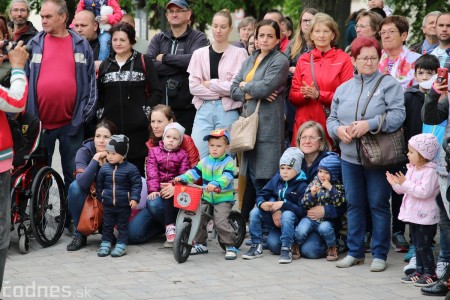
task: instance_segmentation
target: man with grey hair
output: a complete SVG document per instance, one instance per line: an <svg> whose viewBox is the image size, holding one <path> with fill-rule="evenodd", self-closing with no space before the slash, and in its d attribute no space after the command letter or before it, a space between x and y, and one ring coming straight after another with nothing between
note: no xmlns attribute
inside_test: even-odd
<svg viewBox="0 0 450 300"><path fill-rule="evenodd" d="M18 41L22 40L26 44L38 33L37 29L33 25L28 19L30 12L30 8L29 4L27 0L12 0L9 7L9 17L11 21L7 24L13 34L13 40Z"/></svg>
<svg viewBox="0 0 450 300"><path fill-rule="evenodd" d="M438 11L434 11L427 14L424 18L422 22L422 30L425 37L423 41L413 45L410 48L410 50L420 54L428 54L432 52L437 46L439 42L436 32L436 22L437 18L441 13Z"/></svg>
<svg viewBox="0 0 450 300"><path fill-rule="evenodd" d="M27 110L40 118L44 129L45 145L48 151L50 166L56 140L59 140L59 149L66 190L74 178L76 152L81 147L83 139L83 125L94 117L95 105L97 97L95 67L91 48L87 40L72 31L66 29L68 14L65 0L44 0L40 12L43 30L36 35L29 43L30 55L27 71L30 86L28 97Z"/></svg>

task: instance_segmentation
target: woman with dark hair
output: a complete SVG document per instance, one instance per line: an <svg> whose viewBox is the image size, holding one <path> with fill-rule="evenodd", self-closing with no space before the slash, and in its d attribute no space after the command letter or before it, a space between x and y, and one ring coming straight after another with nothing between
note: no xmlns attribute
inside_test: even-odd
<svg viewBox="0 0 450 300"><path fill-rule="evenodd" d="M242 113L243 117L254 113L259 102L259 122L254 149L243 153L240 170L243 174L247 174L254 185L257 194L278 170L278 163L283 150L284 116L284 90L288 71L289 63L285 55L278 50L281 33L278 23L271 20L264 20L258 23L256 30L256 38L258 42L259 49L254 51L252 55L244 61L238 75L234 78L231 88L231 96L233 100L243 102L245 107Z"/></svg>
<svg viewBox="0 0 450 300"><path fill-rule="evenodd" d="M88 238L77 231L77 227L84 203L89 191L91 184L96 181L98 172L106 161L106 152L105 148L111 136L117 133L117 128L111 121L104 119L96 125L94 138L84 142L82 147L77 152L75 159L75 179L70 185L68 191L68 208L72 216L75 230L73 235L73 239L67 247L67 251L76 251L87 245L86 244Z"/></svg>
<svg viewBox="0 0 450 300"><path fill-rule="evenodd" d="M144 167L147 150L145 144L149 136L147 116L152 106L160 102L162 94L157 73L150 58L131 48L136 42L134 28L129 24L121 22L111 28L111 40L113 53L100 66L98 78L99 106L101 110L101 117L109 118L118 128L118 133L126 135L129 139L129 151L126 159L139 169L141 176L145 176Z"/></svg>
<svg viewBox="0 0 450 300"><path fill-rule="evenodd" d="M310 52L302 55L299 60L296 67L289 95L290 102L297 107L293 132L297 132L298 128L306 121L313 120L319 123L325 128L326 119L335 90L339 85L353 77L353 67L349 56L340 49L336 47L339 36L338 24L328 14L318 13L314 17L309 30L306 34L306 39L312 44L313 48ZM292 137L292 145L295 145L295 137ZM334 143L327 134L330 144Z"/></svg>
<svg viewBox="0 0 450 300"><path fill-rule="evenodd" d="M405 117L404 97L402 88L395 78L388 76L381 79L382 75L378 70L378 65L381 55L380 43L374 38L358 37L352 44L352 62L357 71L353 78L338 87L334 95L330 115L327 121L327 129L332 138L338 139L342 158L341 163L343 182L345 189L347 204L348 234L347 243L349 250L347 256L337 263L337 267L345 268L364 263L365 250L364 245L364 235L366 231L366 220L365 213L366 205L370 206L373 236L371 246L373 259L370 270L374 272L383 271L386 267L386 261L390 246L390 220L391 216L389 199L391 190L385 174L387 170L366 168L360 162L357 146L359 138L370 131L376 131L381 124L381 132L393 132L403 125ZM373 92L372 98L369 103L363 120L361 115L364 107ZM383 123L382 114L386 117ZM380 80L379 86L375 87Z"/></svg>

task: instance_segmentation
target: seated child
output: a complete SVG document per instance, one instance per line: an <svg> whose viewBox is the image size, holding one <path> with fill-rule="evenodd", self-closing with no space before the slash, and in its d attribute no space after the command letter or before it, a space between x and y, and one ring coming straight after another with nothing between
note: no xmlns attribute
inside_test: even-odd
<svg viewBox="0 0 450 300"><path fill-rule="evenodd" d="M305 214L305 210L301 208L300 202L307 186L307 179L305 174L301 169L302 162L304 155L300 149L295 147L289 147L283 154L280 160L280 171L267 184L258 195L256 201L256 206L250 213L250 221L249 228L252 244L249 250L242 257L245 259L252 259L260 257L263 255L262 241L264 233L268 234L273 228L281 226L281 252L279 260L280 264L292 263L292 252L291 248L294 242L294 230L297 223ZM281 221L275 217L281 210Z"/></svg>
<svg viewBox="0 0 450 300"><path fill-rule="evenodd" d="M407 166L408 170L406 175L400 172L393 174L386 172L387 179L397 193L404 195L398 218L404 222L408 222L413 243L415 247L416 255L416 271L400 279L404 283L409 283L421 287L432 286L437 280L437 276L435 270L435 264L432 245L437 229L437 223L439 223L440 213L435 199L440 191L438 175L436 171L436 163L433 161L436 157L440 149L440 145L436 137L432 133L414 135L408 142L408 158L410 163Z"/></svg>
<svg viewBox="0 0 450 300"><path fill-rule="evenodd" d="M213 218L219 239L226 247L225 260L236 260L238 250L234 246L236 242L236 237L235 232L228 220L228 218L234 204L234 175L236 167L234 160L226 151L230 142L230 134L224 129L217 129L210 132L210 134L204 137L204 141L208 141L208 147L209 155L199 161L196 167L175 178L175 181L184 181L192 183L201 178L203 183L206 188L202 195L202 200L214 205L214 211ZM208 253L206 241L207 236L206 227L209 220L207 216L202 217L199 229L195 237L191 255ZM221 193L214 193L215 188L221 188Z"/></svg>
<svg viewBox="0 0 450 300"><path fill-rule="evenodd" d="M99 55L99 60L104 61L109 55L109 42L111 38L109 31L110 26L115 24L121 21L123 14L120 6L118 0L80 0L77 6L76 13L83 10L88 10L94 13L96 21L98 22L101 29L98 37L100 46ZM106 15L101 15L101 8L104 6L110 6L112 9L112 14L107 13Z"/></svg>
<svg viewBox="0 0 450 300"><path fill-rule="evenodd" d="M340 159L338 155L334 153L329 153L329 155L323 158L320 162L318 168L318 173L316 177L308 186L301 202L304 207L308 210L314 207L319 206L324 207L325 216L327 216L327 206L341 207L345 202L345 194L343 186L341 183L341 172ZM305 242L311 232L317 231L327 244L327 255L326 257L328 261L336 261L338 258L338 247L336 243L336 238L334 228L334 224L335 218L331 217L326 217L319 219L313 219L306 215L300 222L295 231L296 243L300 246Z"/></svg>
<svg viewBox="0 0 450 300"><path fill-rule="evenodd" d="M97 196L99 200L103 202L104 208L102 236L102 241L98 253L98 257L104 257L110 254L113 257L119 257L125 255L128 241L128 220L131 214L131 208L135 208L139 203L142 186L141 176L137 167L125 160L129 147L129 139L123 135L113 135L106 146L107 158L107 162L101 168L98 174L97 183ZM111 243L113 239L113 229L116 224L118 227L119 235L114 249L111 253Z"/></svg>
<svg viewBox="0 0 450 300"><path fill-rule="evenodd" d="M174 122L168 124L164 129L163 136L158 146L152 147L149 152L146 164L148 199L153 200L160 196L161 183L169 183L179 174L185 173L190 168L188 155L186 151L180 148L182 143L185 130L179 123ZM173 243L175 238L175 223L178 211L178 208L174 207L172 197L163 200L164 206L164 223L166 230L166 241L163 245L168 248L173 247Z"/></svg>

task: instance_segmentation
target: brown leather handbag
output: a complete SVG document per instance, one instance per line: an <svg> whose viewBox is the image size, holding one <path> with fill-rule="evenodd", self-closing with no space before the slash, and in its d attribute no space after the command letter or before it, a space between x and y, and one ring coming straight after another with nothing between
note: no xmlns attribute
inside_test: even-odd
<svg viewBox="0 0 450 300"><path fill-rule="evenodd" d="M80 216L79 221L77 228L78 232L79 232L85 236L91 235L92 234L99 230L103 222L103 204L97 199L96 188L95 183L91 183L90 190L88 196L87 196Z"/></svg>

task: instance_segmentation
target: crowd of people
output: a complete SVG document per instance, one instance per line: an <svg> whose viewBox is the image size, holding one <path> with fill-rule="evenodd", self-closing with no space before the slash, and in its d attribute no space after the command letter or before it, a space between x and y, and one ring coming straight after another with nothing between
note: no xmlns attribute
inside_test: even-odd
<svg viewBox="0 0 450 300"><path fill-rule="evenodd" d="M301 12L295 34L291 19L275 9L267 12L259 22L249 15L238 24L239 41L233 43L229 40L234 24L227 8L217 12L211 21L212 41L191 26L192 11L186 0L170 0L166 6L166 17L170 27L147 41L137 37L132 16L123 13L116 0L80 0L72 25L68 23L68 10L64 0L44 0L40 13L43 31L38 32L28 19L31 10L27 0L12 0L8 11L10 22L0 17L0 38L20 42L16 49L0 55L0 63L12 67L8 80L0 82L11 89L0 88L1 111L17 112L24 109L41 120L50 163L58 139L69 211L65 227L74 229L67 251L78 251L87 245L87 237L77 230L85 199L94 182L104 207L104 221L98 257L126 255L128 244L143 243L165 233L164 247L173 247L177 209L173 204L175 181L200 182L205 188L201 199L214 205L214 222L227 260L236 259L235 236L228 217L235 202L235 178L238 178L239 206L248 224L250 239L242 258L248 260L261 257L266 249L279 256L279 263L286 264L300 258L325 258L341 269L364 263L366 253L372 253L371 272L385 271L391 243L396 252L405 252L405 267L401 282L419 286L424 295L446 295L450 271L450 213L447 200L448 168L445 162L449 129L448 82L436 75L439 68L450 69L450 12L431 12L423 20L423 42L406 47L410 25L407 18L396 15L381 1L369 1L369 7L349 17L345 52L338 47L339 29L334 18L311 7ZM408 161L391 167L372 168L362 163L360 141L363 136L378 132L391 133L403 128ZM241 153L230 153L231 126L240 116L247 117L255 113L259 120L254 148ZM7 181L12 162L11 141L2 126L0 152L0 181ZM209 220L204 218L192 246L191 255L208 254L206 226ZM6 229L0 244L0 268L4 263L9 235ZM440 234L438 258L432 253L438 225ZM9 193L1 194L1 201L8 212ZM348 252L340 261L339 253ZM7 120L1 112L0 122Z"/></svg>

